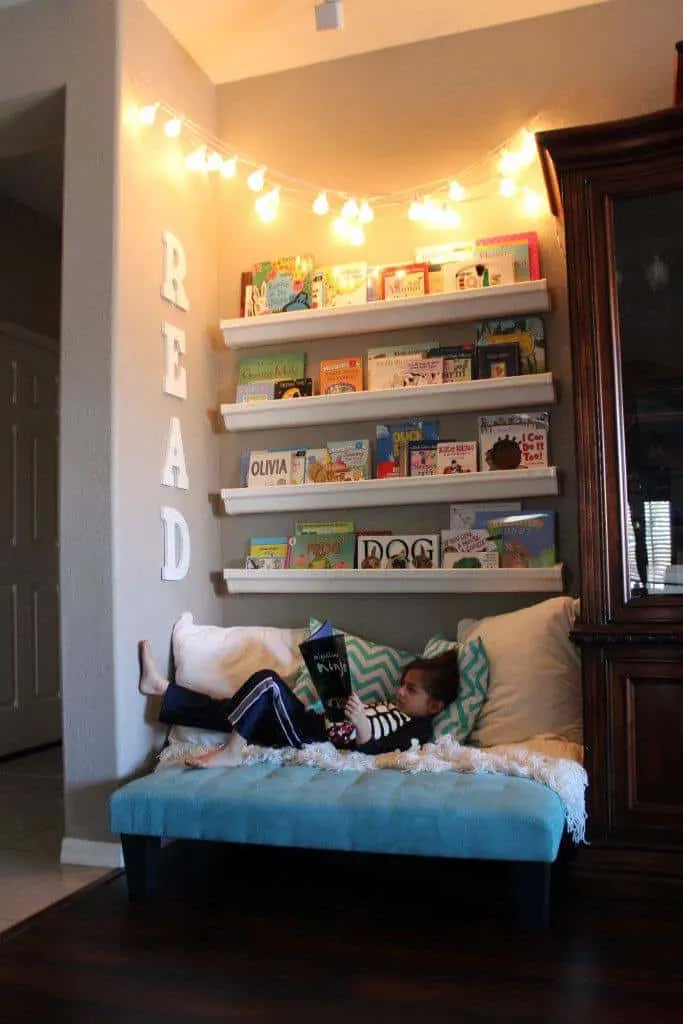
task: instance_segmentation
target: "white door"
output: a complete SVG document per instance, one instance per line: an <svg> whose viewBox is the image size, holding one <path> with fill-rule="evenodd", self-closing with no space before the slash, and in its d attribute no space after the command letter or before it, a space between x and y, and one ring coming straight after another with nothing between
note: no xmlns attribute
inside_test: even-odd
<svg viewBox="0 0 683 1024"><path fill-rule="evenodd" d="M8 324L0 324L0 756L61 739L60 662L58 573L58 487L59 359L57 343Z"/></svg>

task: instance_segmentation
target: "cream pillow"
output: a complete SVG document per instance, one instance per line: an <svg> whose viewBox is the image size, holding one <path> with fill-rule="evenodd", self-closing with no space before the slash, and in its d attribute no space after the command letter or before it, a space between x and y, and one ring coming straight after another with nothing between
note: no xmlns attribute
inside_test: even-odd
<svg viewBox="0 0 683 1024"><path fill-rule="evenodd" d="M481 620L461 620L458 630L458 640L463 643L478 635L482 638L489 660L490 670L489 693L469 740L472 744L485 747L521 742L531 737L548 734L579 744L583 741L582 717L581 670L579 651L568 637L578 611L578 601L564 595L510 613L487 617Z"/></svg>
<svg viewBox="0 0 683 1024"><path fill-rule="evenodd" d="M262 626L221 627L194 623L192 613L185 612L173 627L172 644L176 683L191 690L219 698L232 696L255 671L271 668L286 680L296 675L303 662L298 646L308 635L308 629L286 629Z"/></svg>

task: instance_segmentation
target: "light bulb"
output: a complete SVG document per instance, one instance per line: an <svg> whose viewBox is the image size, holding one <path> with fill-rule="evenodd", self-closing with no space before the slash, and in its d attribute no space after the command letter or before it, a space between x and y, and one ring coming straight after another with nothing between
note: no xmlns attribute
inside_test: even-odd
<svg viewBox="0 0 683 1024"><path fill-rule="evenodd" d="M314 213L321 216L327 214L329 211L329 204L326 192L322 191L318 195L314 201L312 208Z"/></svg>
<svg viewBox="0 0 683 1024"><path fill-rule="evenodd" d="M199 172L206 169L206 147L202 146L190 153L186 158L185 163L188 170L194 172Z"/></svg>
<svg viewBox="0 0 683 1024"><path fill-rule="evenodd" d="M247 185L252 191L259 192L263 189L265 181L265 167L261 167L251 172L247 179Z"/></svg>
<svg viewBox="0 0 683 1024"><path fill-rule="evenodd" d="M342 217L349 220L356 219L359 215L359 210L357 202L354 198L348 198L342 206L341 213Z"/></svg>
<svg viewBox="0 0 683 1024"><path fill-rule="evenodd" d="M517 190L517 184L513 179L508 177L509 178L501 178L499 185L499 189L500 195L508 198L514 196Z"/></svg>
<svg viewBox="0 0 683 1024"><path fill-rule="evenodd" d="M222 171L223 159L217 151L213 151L208 156L206 162L206 167L209 172L217 172Z"/></svg>
<svg viewBox="0 0 683 1024"><path fill-rule="evenodd" d="M445 229L456 229L460 228L462 221L459 213L451 207L446 204L444 204L441 215L440 224L439 226Z"/></svg>
<svg viewBox="0 0 683 1024"><path fill-rule="evenodd" d="M349 224L343 217L336 217L333 223L333 232L340 240L347 240L349 235Z"/></svg>
<svg viewBox="0 0 683 1024"><path fill-rule="evenodd" d="M155 122L157 113L159 106L158 102L141 106L138 112L138 117L139 123L147 127L152 126Z"/></svg>
<svg viewBox="0 0 683 1024"><path fill-rule="evenodd" d="M419 200L415 199L410 204L408 212L408 218L414 222L421 222L424 218L424 209L422 204Z"/></svg>
<svg viewBox="0 0 683 1024"><path fill-rule="evenodd" d="M237 171L237 158L233 156L222 161L221 174L223 178L235 178Z"/></svg>
<svg viewBox="0 0 683 1024"><path fill-rule="evenodd" d="M522 142L518 156L520 163L524 166L528 166L537 158L537 148L535 134L527 130L523 134Z"/></svg>
<svg viewBox="0 0 683 1024"><path fill-rule="evenodd" d="M275 187L255 200L255 208L260 218L265 222L272 222L276 217L279 204L279 187Z"/></svg>
<svg viewBox="0 0 683 1024"><path fill-rule="evenodd" d="M356 246L362 245L365 241L365 234L360 223L351 224L348 239L350 243Z"/></svg>
<svg viewBox="0 0 683 1024"><path fill-rule="evenodd" d="M449 198L454 202L462 201L466 196L465 190L461 184L455 180L450 183L449 190Z"/></svg>
<svg viewBox="0 0 683 1024"><path fill-rule="evenodd" d="M521 165L519 155L508 150L503 150L501 154L498 166L500 173L505 177L516 174L519 170Z"/></svg>
<svg viewBox="0 0 683 1024"><path fill-rule="evenodd" d="M362 224L371 223L374 219L374 213L367 200L363 200L360 206L358 218Z"/></svg>
<svg viewBox="0 0 683 1024"><path fill-rule="evenodd" d="M164 126L164 132L168 138L176 138L180 136L182 129L183 119L180 117L173 117L168 120Z"/></svg>

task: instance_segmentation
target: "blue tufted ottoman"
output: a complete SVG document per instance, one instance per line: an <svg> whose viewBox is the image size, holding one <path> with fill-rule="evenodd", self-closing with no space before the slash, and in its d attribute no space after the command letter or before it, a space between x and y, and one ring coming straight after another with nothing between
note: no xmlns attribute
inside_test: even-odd
<svg viewBox="0 0 683 1024"><path fill-rule="evenodd" d="M178 766L132 781L114 792L110 799L110 823L112 831L121 835L130 898L142 899L155 884L155 856L163 837L327 850L505 861L512 864L519 913L527 923L546 925L549 913L550 867L557 857L565 822L564 808L557 794L536 781L502 775L460 774L453 772L411 774L393 770L335 772L311 767L259 765L198 771Z"/></svg>

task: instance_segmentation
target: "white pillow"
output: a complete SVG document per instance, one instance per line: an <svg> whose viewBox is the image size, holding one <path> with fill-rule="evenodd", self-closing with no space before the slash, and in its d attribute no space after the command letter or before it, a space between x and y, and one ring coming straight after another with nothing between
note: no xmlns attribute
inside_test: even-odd
<svg viewBox="0 0 683 1024"><path fill-rule="evenodd" d="M485 747L520 742L530 737L548 734L579 744L583 742L582 717L581 668L579 651L569 638L578 610L578 601L565 596L550 599L520 610L478 620L463 620L459 623L458 640L464 642L477 635L482 638L489 660L490 670L489 693L469 740L472 744Z"/></svg>
<svg viewBox="0 0 683 1024"><path fill-rule="evenodd" d="M195 624L191 613L185 612L173 627L172 644L176 683L191 690L219 698L232 696L254 672L264 669L272 669L286 680L296 675L303 662L298 646L308 635L308 629L285 629L261 626L223 627Z"/></svg>

